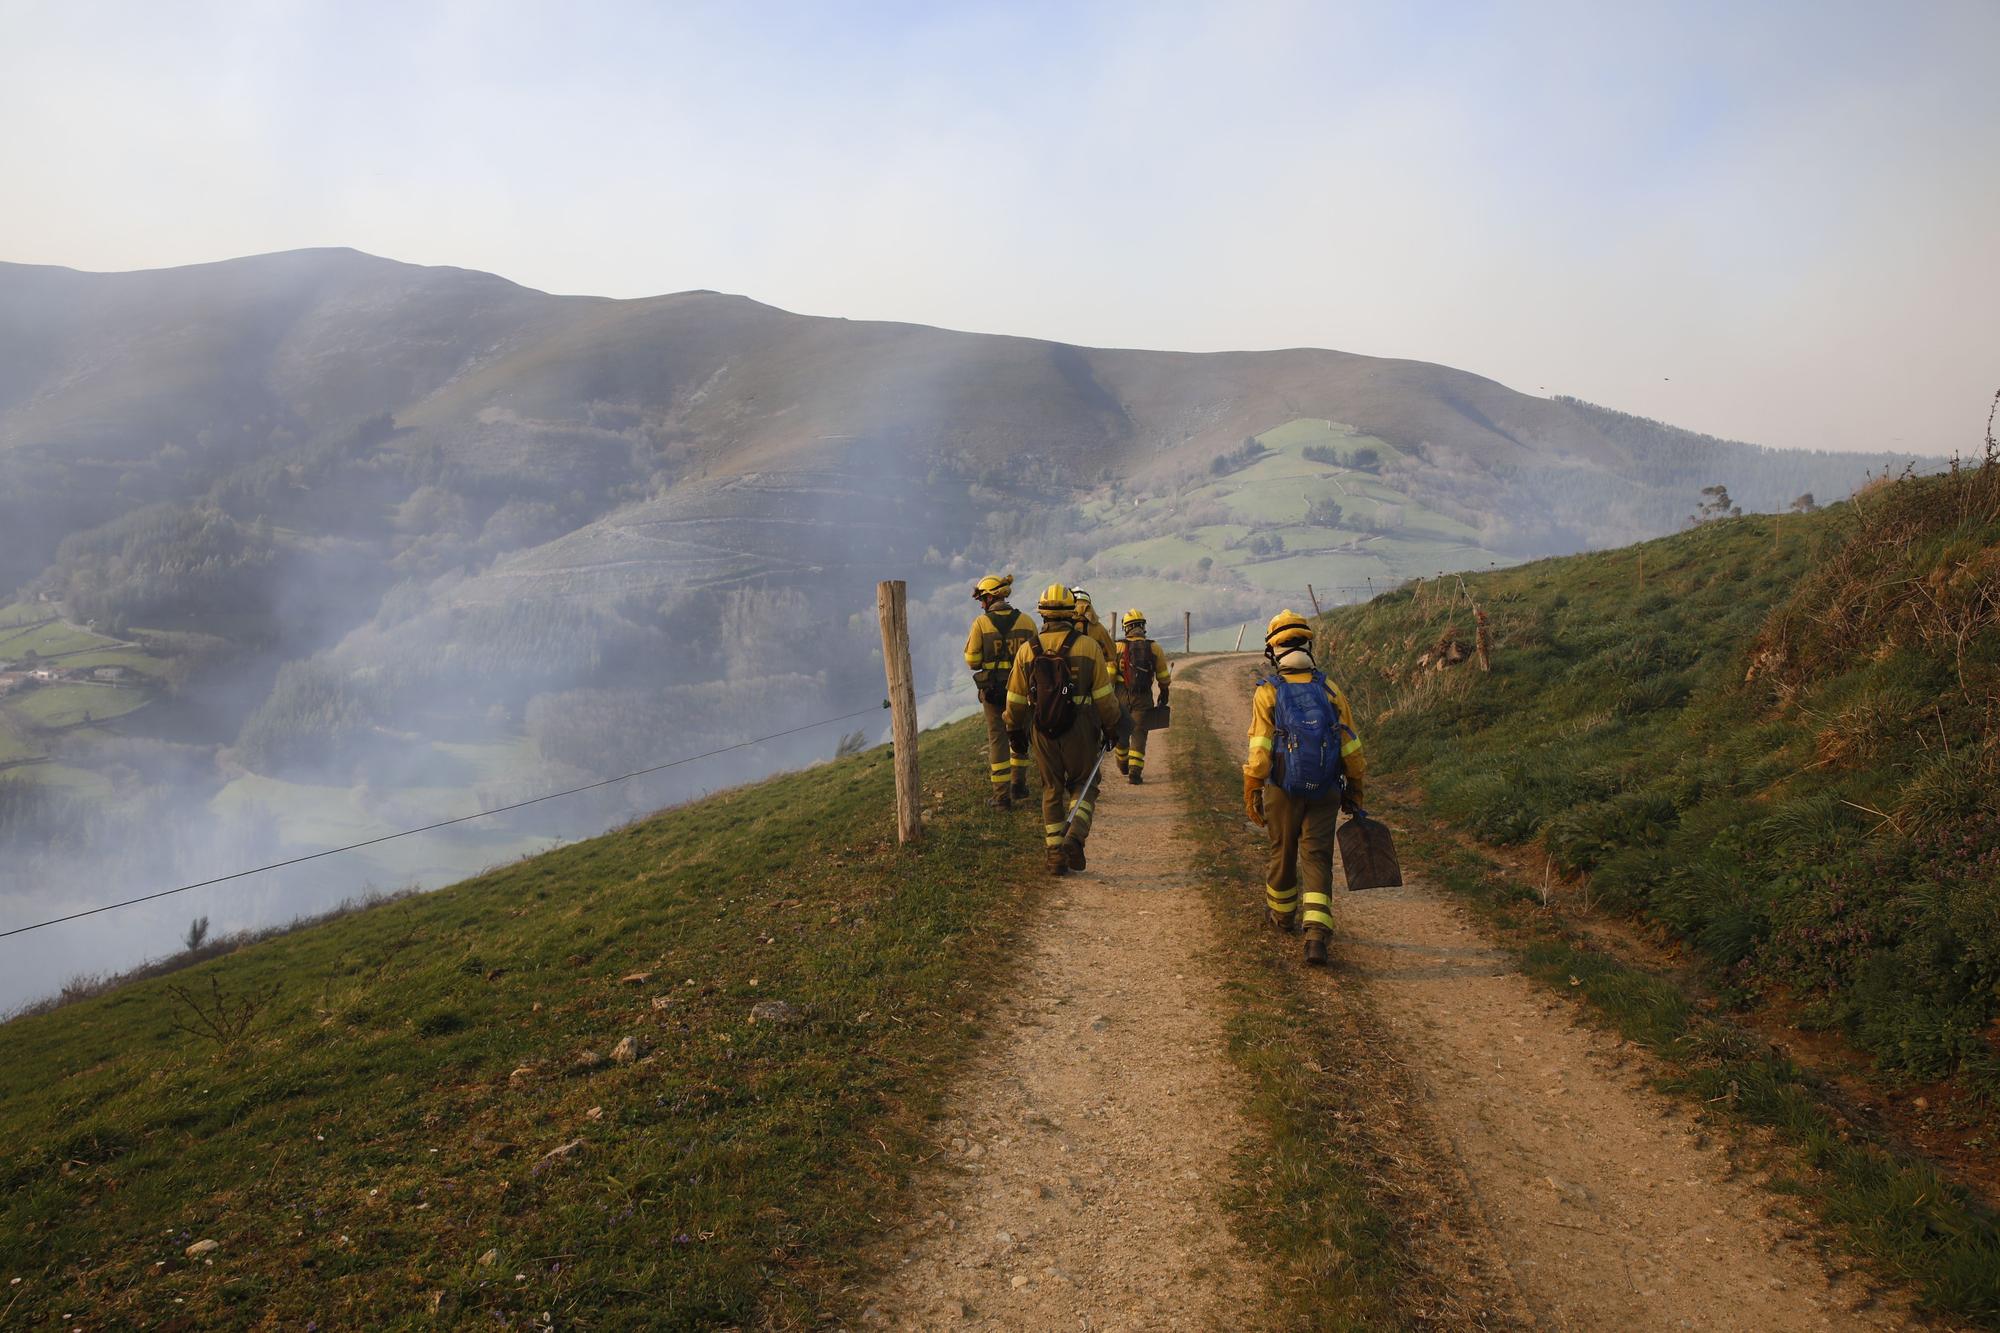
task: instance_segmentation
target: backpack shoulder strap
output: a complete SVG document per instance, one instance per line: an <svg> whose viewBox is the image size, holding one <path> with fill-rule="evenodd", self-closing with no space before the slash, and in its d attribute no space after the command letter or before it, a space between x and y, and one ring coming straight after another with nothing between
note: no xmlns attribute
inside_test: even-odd
<svg viewBox="0 0 2000 1333"><path fill-rule="evenodd" d="M1011 609L1003 613L987 612L988 622L997 634L1004 639L1010 635L1020 619L1021 613L1018 609Z"/></svg>

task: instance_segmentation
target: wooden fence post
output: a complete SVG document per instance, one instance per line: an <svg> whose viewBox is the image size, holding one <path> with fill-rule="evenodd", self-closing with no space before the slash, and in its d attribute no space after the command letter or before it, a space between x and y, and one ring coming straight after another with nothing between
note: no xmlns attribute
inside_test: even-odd
<svg viewBox="0 0 2000 1333"><path fill-rule="evenodd" d="M1233 651L1240 651L1243 638L1247 628L1247 621L1239 626L1239 631Z"/></svg>
<svg viewBox="0 0 2000 1333"><path fill-rule="evenodd" d="M1317 598L1312 584L1308 583L1308 593L1315 612L1316 617L1323 615L1323 612Z"/></svg>
<svg viewBox="0 0 2000 1333"><path fill-rule="evenodd" d="M892 734L897 802L898 841L904 845L922 842L916 706L912 675L906 602L906 583L900 580L878 582L878 608L889 703L892 714Z"/></svg>
<svg viewBox="0 0 2000 1333"><path fill-rule="evenodd" d="M1191 611L1184 611L1184 655L1191 655Z"/></svg>

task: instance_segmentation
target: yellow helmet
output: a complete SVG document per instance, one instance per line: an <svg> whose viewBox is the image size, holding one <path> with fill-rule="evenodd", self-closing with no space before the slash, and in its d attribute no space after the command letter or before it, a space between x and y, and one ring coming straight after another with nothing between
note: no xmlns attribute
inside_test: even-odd
<svg viewBox="0 0 2000 1333"><path fill-rule="evenodd" d="M1267 649L1277 651L1299 646L1310 646L1313 636L1312 630L1305 618L1288 609L1281 612L1269 622L1265 638Z"/></svg>
<svg viewBox="0 0 2000 1333"><path fill-rule="evenodd" d="M1090 594L1083 588L1079 586L1070 589L1071 594L1077 606L1082 607L1089 607L1091 603Z"/></svg>
<svg viewBox="0 0 2000 1333"><path fill-rule="evenodd" d="M1142 627L1146 624L1146 618L1143 612L1138 609L1134 608L1129 610L1123 615L1121 623L1128 630L1135 626Z"/></svg>
<svg viewBox="0 0 2000 1333"><path fill-rule="evenodd" d="M975 599L984 601L989 598L1004 598L1011 595L1013 576L1009 574L1000 576L988 575L979 580L972 595Z"/></svg>
<svg viewBox="0 0 2000 1333"><path fill-rule="evenodd" d="M1046 588L1038 601L1037 610L1042 616L1053 618L1072 618L1077 610L1077 601L1070 589L1058 583Z"/></svg>

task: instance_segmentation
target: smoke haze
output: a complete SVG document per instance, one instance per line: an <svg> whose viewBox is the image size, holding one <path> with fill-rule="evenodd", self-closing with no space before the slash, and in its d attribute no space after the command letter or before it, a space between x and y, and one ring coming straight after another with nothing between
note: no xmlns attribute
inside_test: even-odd
<svg viewBox="0 0 2000 1333"><path fill-rule="evenodd" d="M497 271L545 289L629 296L696 287L740 291L795 309L1129 346L1191 348L1325 346L1474 367L1528 392L1563 392L1732 438L1796 447L1923 450L1971 429L2000 358L1985 294L1999 288L2000 147L2000 9L1978 0L1916 4L1328 5L670 6L615 2L562 13L533 4L87 5L15 2L0 66L0 167L11 185L0 256L95 269L151 267L325 243Z"/></svg>

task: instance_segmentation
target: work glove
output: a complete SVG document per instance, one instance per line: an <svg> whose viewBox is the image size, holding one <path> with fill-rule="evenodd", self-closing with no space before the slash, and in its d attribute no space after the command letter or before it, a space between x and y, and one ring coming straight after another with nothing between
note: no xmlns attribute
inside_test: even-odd
<svg viewBox="0 0 2000 1333"><path fill-rule="evenodd" d="M1168 707L1170 686L1163 684L1159 687L1158 696L1158 703L1160 707Z"/></svg>
<svg viewBox="0 0 2000 1333"><path fill-rule="evenodd" d="M1342 811L1351 816L1362 814L1361 793L1360 788L1351 786L1343 789L1340 805Z"/></svg>
<svg viewBox="0 0 2000 1333"><path fill-rule="evenodd" d="M1264 784L1262 780L1246 774L1244 780L1244 803L1246 816L1250 822L1261 828L1266 826L1263 797L1264 791Z"/></svg>

